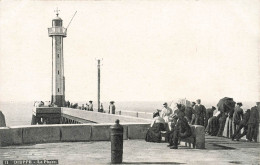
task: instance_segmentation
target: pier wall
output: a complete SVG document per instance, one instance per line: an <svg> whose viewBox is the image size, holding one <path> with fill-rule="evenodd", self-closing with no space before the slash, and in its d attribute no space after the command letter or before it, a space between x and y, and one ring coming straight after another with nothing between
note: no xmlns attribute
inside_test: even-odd
<svg viewBox="0 0 260 165"><path fill-rule="evenodd" d="M97 112L81 110L69 108L62 108L61 112L61 116L67 118L73 117L75 120L78 119L78 122L80 118L82 123L89 123L90 121L96 123L114 123L116 119L120 119L120 123L149 123L149 125L152 121L152 117L148 118L142 118L136 117L136 112L135 115L132 112L127 115L126 115L122 110L121 115L114 114L110 114ZM131 114L133 115L130 115ZM85 119L85 122L84 121Z"/></svg>
<svg viewBox="0 0 260 165"><path fill-rule="evenodd" d="M0 127L0 146L18 145L27 144L45 143L56 142L69 142L92 141L110 141L110 126L115 123L99 124L93 124L89 123L87 124L71 124L39 125L26 126L4 127ZM124 128L123 138L126 140L129 139L144 139L150 124L142 123L123 123L122 125Z"/></svg>
<svg viewBox="0 0 260 165"><path fill-rule="evenodd" d="M116 111L116 115L128 116L135 117L142 119L152 119L153 117L153 113L148 112L144 112L130 111Z"/></svg>

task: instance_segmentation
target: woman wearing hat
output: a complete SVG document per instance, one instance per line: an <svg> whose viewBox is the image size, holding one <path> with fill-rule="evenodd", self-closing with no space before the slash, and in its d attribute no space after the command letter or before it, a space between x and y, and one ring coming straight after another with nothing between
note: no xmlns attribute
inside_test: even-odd
<svg viewBox="0 0 260 165"><path fill-rule="evenodd" d="M158 111L154 113L153 114L153 119L154 119L152 123L151 122L151 127L149 128L147 133L146 136L145 140L148 142L161 142L161 131L164 131L165 129L164 125L165 123L164 119L159 115L159 111Z"/></svg>

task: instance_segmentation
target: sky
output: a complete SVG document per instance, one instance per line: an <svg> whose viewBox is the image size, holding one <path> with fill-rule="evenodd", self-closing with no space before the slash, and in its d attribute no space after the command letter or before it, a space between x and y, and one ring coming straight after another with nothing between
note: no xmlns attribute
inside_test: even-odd
<svg viewBox="0 0 260 165"><path fill-rule="evenodd" d="M78 11L67 31L67 36L64 40L64 69L66 89L65 98L73 102L87 100L97 100L97 58L102 58L101 75L101 101L158 101L171 100L177 98L185 98L192 100L199 98L203 101L217 101L225 96L234 98L235 101L260 101L259 55L260 13L260 1L222 0L180 0L172 1L168 0L136 1L41 1L25 1L1 0L0 5L0 101L22 101L51 100L51 60L52 54L51 39L48 35L47 28L51 27L51 21L55 16L54 9L59 8L64 27L66 28L75 11Z"/></svg>

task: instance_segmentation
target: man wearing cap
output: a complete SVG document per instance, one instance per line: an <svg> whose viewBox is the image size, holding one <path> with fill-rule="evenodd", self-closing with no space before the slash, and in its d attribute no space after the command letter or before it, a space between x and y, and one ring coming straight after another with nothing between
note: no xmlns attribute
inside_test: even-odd
<svg viewBox="0 0 260 165"><path fill-rule="evenodd" d="M199 98L196 102L198 103L194 106L195 116L195 125L200 125L204 126L204 121L205 117L206 109L204 105L201 105L201 101Z"/></svg>
<svg viewBox="0 0 260 165"><path fill-rule="evenodd" d="M93 106L92 102L94 101L89 101L88 110L89 111L93 111Z"/></svg>
<svg viewBox="0 0 260 165"><path fill-rule="evenodd" d="M169 136L169 143L168 147L170 147L170 149L178 149L178 141L181 139L187 138L187 137L191 136L191 129L186 118L184 116L184 112L183 107L184 109L183 105L179 104L177 104L178 110L178 112L174 114L177 114L177 116L174 116L173 119L175 119L173 123L171 125L171 132Z"/></svg>
<svg viewBox="0 0 260 165"><path fill-rule="evenodd" d="M163 108L162 108L160 116L166 121L164 122L168 122L169 120L170 113L171 115L172 113L173 112L171 108L169 108L167 103L166 102L163 104Z"/></svg>
<svg viewBox="0 0 260 165"><path fill-rule="evenodd" d="M243 109L241 108L243 104L240 102L238 102L237 105L234 110L233 119L234 127L234 131L235 133L238 128L239 124L241 121L243 117Z"/></svg>
<svg viewBox="0 0 260 165"><path fill-rule="evenodd" d="M109 113L110 113L111 110L111 114L115 114L115 110L116 108L114 104L114 101L110 101L109 110L108 114Z"/></svg>
<svg viewBox="0 0 260 165"><path fill-rule="evenodd" d="M209 118L210 119L213 115L213 111L216 109L213 105L212 108L210 108L206 109L205 121L204 125L206 129L207 127Z"/></svg>

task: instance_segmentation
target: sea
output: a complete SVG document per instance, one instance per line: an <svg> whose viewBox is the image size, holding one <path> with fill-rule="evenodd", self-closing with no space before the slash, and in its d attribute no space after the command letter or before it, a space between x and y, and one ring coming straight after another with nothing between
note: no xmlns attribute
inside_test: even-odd
<svg viewBox="0 0 260 165"><path fill-rule="evenodd" d="M0 111L5 115L6 125L9 126L30 125L31 123L33 106L34 102L33 101L25 102L19 102L7 101L5 102L0 102ZM148 112L152 113L156 111L157 109L161 109L164 102L160 101L117 101L119 102L115 102L116 110L127 111ZM255 102L243 102L243 107L241 107L245 110L248 109L253 106L255 106ZM204 102L204 104L206 108L210 108L212 106L216 106L217 103ZM108 110L109 102L102 102L105 111L108 112ZM78 102L79 106L80 106L87 103L80 101L82 102ZM95 103L94 101L94 108L98 109L95 107ZM167 103L171 104L171 101Z"/></svg>

